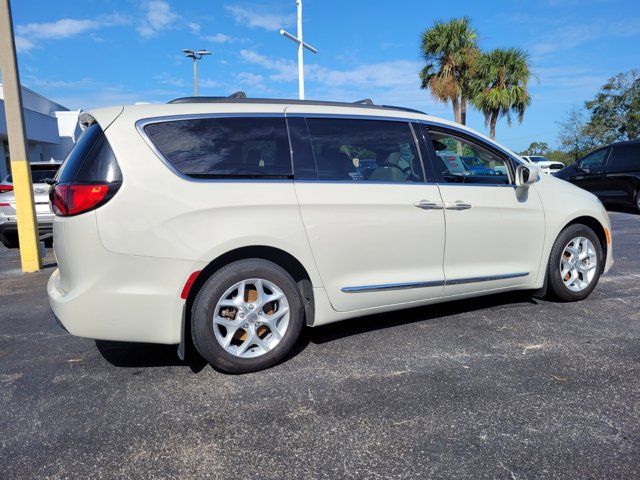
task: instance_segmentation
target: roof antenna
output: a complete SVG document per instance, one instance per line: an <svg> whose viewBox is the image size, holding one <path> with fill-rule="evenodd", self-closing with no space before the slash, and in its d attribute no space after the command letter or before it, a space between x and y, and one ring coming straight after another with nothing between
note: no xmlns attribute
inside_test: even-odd
<svg viewBox="0 0 640 480"><path fill-rule="evenodd" d="M239 99L246 99L247 97L246 93L243 91L237 91L228 96L228 98Z"/></svg>
<svg viewBox="0 0 640 480"><path fill-rule="evenodd" d="M371 98L367 98L360 100L352 103L354 103L354 104L373 105L374 105L374 103Z"/></svg>

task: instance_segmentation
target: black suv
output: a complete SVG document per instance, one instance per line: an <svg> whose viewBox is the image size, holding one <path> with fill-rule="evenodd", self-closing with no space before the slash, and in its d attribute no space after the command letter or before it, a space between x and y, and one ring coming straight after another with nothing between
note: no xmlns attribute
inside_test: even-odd
<svg viewBox="0 0 640 480"><path fill-rule="evenodd" d="M557 172L555 176L572 183L595 194L604 203L614 205L634 205L640 212L640 140L615 143L598 149L588 154L573 164L568 166Z"/></svg>

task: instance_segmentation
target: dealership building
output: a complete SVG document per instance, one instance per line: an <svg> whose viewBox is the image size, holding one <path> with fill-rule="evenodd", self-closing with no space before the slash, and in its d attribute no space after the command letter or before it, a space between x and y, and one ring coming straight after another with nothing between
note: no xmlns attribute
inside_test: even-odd
<svg viewBox="0 0 640 480"><path fill-rule="evenodd" d="M78 124L79 110L71 110L23 86L22 95L29 161L33 162L62 161L73 146L81 132ZM4 92L3 87L0 83L0 181L10 172L10 162L7 135L7 128L4 103Z"/></svg>

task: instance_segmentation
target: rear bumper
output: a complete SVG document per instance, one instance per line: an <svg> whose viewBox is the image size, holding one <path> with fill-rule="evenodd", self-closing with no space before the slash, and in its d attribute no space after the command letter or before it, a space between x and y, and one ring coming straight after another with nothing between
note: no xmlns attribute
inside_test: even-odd
<svg viewBox="0 0 640 480"><path fill-rule="evenodd" d="M202 269L204 265L198 262L113 253L103 247L98 235L94 215L90 213L79 217L59 218L54 223L54 249L59 267L51 274L47 286L49 302L54 315L66 330L73 335L92 339L170 344L180 343L182 310L184 303L180 296L183 287L191 273Z"/></svg>

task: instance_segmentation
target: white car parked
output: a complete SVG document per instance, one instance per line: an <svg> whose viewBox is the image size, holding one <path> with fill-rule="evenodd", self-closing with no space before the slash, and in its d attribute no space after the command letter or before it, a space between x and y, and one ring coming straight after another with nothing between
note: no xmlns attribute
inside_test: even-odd
<svg viewBox="0 0 640 480"><path fill-rule="evenodd" d="M45 182L54 179L61 162L51 161L49 162L34 162L30 163L36 217L40 239L51 236L54 215L49 204L49 194L50 186ZM17 217L12 175L10 173L0 184L0 241L6 248L15 248L19 247L17 225Z"/></svg>
<svg viewBox="0 0 640 480"><path fill-rule="evenodd" d="M527 162L538 166L542 172L549 174L553 174L561 170L565 166L563 163L555 161L549 161L546 157L542 156L521 156Z"/></svg>
<svg viewBox="0 0 640 480"><path fill-rule="evenodd" d="M613 262L609 219L601 203L592 194L527 166L512 152L468 128L409 109L358 104L286 100L198 98L159 104L103 108L82 116L85 131L60 170L50 197L55 214L54 246L59 268L49 277L48 294L54 314L71 334L98 339L178 344L181 356L189 343L215 367L228 372L250 372L274 365L291 349L304 325L315 326L364 315L513 290L545 291L566 302L585 299ZM452 151L462 151L506 175L459 175L444 169L436 151L444 146Z"/></svg>

